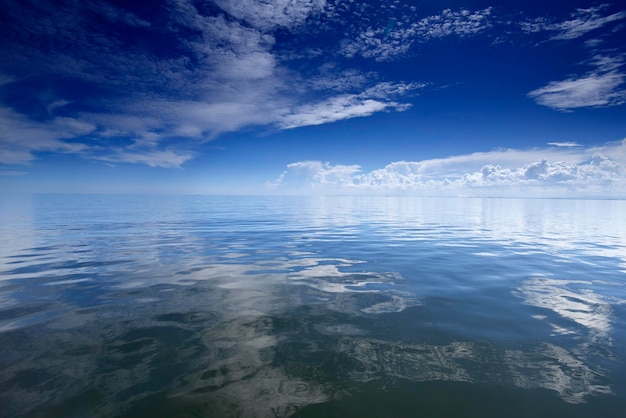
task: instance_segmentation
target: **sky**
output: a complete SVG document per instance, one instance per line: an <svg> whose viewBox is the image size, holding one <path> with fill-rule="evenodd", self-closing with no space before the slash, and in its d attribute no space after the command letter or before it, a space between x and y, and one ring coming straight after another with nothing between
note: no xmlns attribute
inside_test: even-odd
<svg viewBox="0 0 626 418"><path fill-rule="evenodd" d="M497 1L205 0L132 1L4 0L0 12L0 192L111 193L306 194L626 198L626 13L625 2L559 1Z"/></svg>

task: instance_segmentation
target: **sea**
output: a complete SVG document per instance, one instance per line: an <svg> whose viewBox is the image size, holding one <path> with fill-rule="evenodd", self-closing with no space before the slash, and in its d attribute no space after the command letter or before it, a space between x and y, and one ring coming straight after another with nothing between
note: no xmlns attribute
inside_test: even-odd
<svg viewBox="0 0 626 418"><path fill-rule="evenodd" d="M342 196L188 196L43 194L0 196L0 417L429 417L626 417L626 201L610 200L392 197Z"/></svg>

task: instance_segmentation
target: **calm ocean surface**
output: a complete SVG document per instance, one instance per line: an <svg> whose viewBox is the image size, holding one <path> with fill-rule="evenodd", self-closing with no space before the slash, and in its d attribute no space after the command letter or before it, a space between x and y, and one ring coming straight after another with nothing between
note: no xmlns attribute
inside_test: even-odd
<svg viewBox="0 0 626 418"><path fill-rule="evenodd" d="M0 197L0 415L8 417L289 417L626 417L626 201L331 197L317 198L166 196L39 195Z"/></svg>

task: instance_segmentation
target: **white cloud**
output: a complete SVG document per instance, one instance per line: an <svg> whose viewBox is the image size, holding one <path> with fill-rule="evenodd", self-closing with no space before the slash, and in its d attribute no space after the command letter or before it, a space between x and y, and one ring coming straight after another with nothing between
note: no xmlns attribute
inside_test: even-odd
<svg viewBox="0 0 626 418"><path fill-rule="evenodd" d="M290 129L303 126L318 125L358 117L365 117L377 112L390 110L403 111L409 108L411 104L394 102L391 98L398 96L403 96L424 86L424 84L416 83L395 83L383 82L366 89L362 93L337 95L325 100L288 109L280 116L276 124L280 129Z"/></svg>
<svg viewBox="0 0 626 418"><path fill-rule="evenodd" d="M526 186L553 187L561 186L569 191L570 186L586 188L593 185L603 185L608 183L624 181L622 170L618 163L603 156L597 155L587 162L579 164L573 164L562 161L551 163L544 159L540 161L530 163L516 169L503 168L499 166L487 165L478 172L465 175L462 182L468 186L484 186L513 184Z"/></svg>
<svg viewBox="0 0 626 418"><path fill-rule="evenodd" d="M0 125L3 129L0 133L0 164L17 165L28 164L37 158L38 153L50 152L79 155L85 158L109 162L141 163L154 167L178 168L194 155L190 151L162 149L155 149L140 142L138 147L132 145L126 148L115 147L113 148L105 147L97 140L92 140L91 144L76 142L75 138L95 133L97 129L97 125L78 119L66 117L58 117L46 122L39 122L30 120L24 116L6 108L0 108ZM124 122L136 129L141 122L128 117ZM117 132L114 134L122 134L125 132ZM138 138L139 143L143 138ZM13 171L9 173L18 173Z"/></svg>
<svg viewBox="0 0 626 418"><path fill-rule="evenodd" d="M500 149L487 152L476 152L469 154L412 162L400 162L392 163L394 171L398 171L398 167L403 166L402 171L414 173L428 179L440 179L444 177L461 177L464 173L478 171L486 164L494 164L509 168L519 167L531 161L538 161L542 159L561 160L573 163L579 163L591 157L595 151L572 149L549 148L545 149L534 148L525 150L507 149Z"/></svg>
<svg viewBox="0 0 626 418"><path fill-rule="evenodd" d="M382 82L368 88L361 93L360 96L381 99L385 99L396 96L404 96L424 87L428 84L424 83L400 83Z"/></svg>
<svg viewBox="0 0 626 418"><path fill-rule="evenodd" d="M568 40L577 38L587 33L613 22L626 18L626 12L622 11L608 15L603 15L599 12L607 8L607 4L585 9L578 9L570 15L571 19L560 22L554 22L545 18L538 18L526 21L521 23L522 30L528 33L533 33L546 31L555 33L549 39L556 40Z"/></svg>
<svg viewBox="0 0 626 418"><path fill-rule="evenodd" d="M541 88L531 91L528 95L536 100L539 104L561 110L566 110L584 107L592 107L613 106L623 104L626 98L626 91L618 89L624 82L624 75L620 73L607 73L605 74L591 74L578 78L574 78L561 81L554 81Z"/></svg>
<svg viewBox="0 0 626 418"><path fill-rule="evenodd" d="M322 188L326 185L346 184L350 182L353 176L360 171L360 167L356 165L332 165L328 162L324 163L319 161L303 161L289 164L286 171L281 174L276 181L266 183L270 188L286 187L290 187L310 189Z"/></svg>
<svg viewBox="0 0 626 418"><path fill-rule="evenodd" d="M619 70L624 64L624 58L620 56L611 57L603 56L595 56L591 62L596 68L583 76L570 78L562 81L552 81L545 86L529 92L528 96L532 98L539 104L563 111L585 107L601 107L622 105L626 100L626 90L622 86L626 78L625 74Z"/></svg>
<svg viewBox="0 0 626 418"><path fill-rule="evenodd" d="M25 164L31 162L35 157L33 153L40 152L54 152L79 154L88 148L85 144L67 141L67 139L93 131L96 127L72 118L55 118L49 123L32 121L24 116L6 108L0 108L0 154L0 163L7 164Z"/></svg>
<svg viewBox="0 0 626 418"><path fill-rule="evenodd" d="M345 95L336 97L317 103L303 106L299 108L293 109L293 113L285 114L277 125L282 129L290 129L305 126L318 125L356 117L364 117L369 116L376 112L391 108L397 108L401 106L395 102L385 103L369 99L360 99L353 95Z"/></svg>
<svg viewBox="0 0 626 418"><path fill-rule="evenodd" d="M378 61L384 61L393 59L408 52L414 43L426 42L431 39L449 36L467 36L476 34L487 28L489 24L488 20L491 15L491 7L473 12L465 9L454 11L447 9L443 10L441 14L430 16L409 24L402 22L390 21L390 26L378 28L370 28L360 33L355 39L345 40L342 49L342 53L349 57L360 55L365 58L373 58Z"/></svg>
<svg viewBox="0 0 626 418"><path fill-rule="evenodd" d="M414 162L406 161L393 162L382 168L363 173L358 165L339 165L310 161L290 164L275 182L269 183L276 191L303 193L312 192L328 193L405 194L483 196L608 197L626 197L626 139L600 147L555 147L527 150L502 150Z"/></svg>
<svg viewBox="0 0 626 418"><path fill-rule="evenodd" d="M105 162L116 163L138 163L147 165L151 167L172 168L180 168L182 164L193 157L192 152L183 152L176 150L153 150L135 151L124 149L114 149L106 151L106 154L99 156L92 156L92 158Z"/></svg>
<svg viewBox="0 0 626 418"><path fill-rule="evenodd" d="M298 127L323 124L351 118L369 116L376 112L392 108L401 109L401 104L393 102L385 103L380 101L369 99L362 99L355 95L345 95L333 97L317 103L304 105L291 110L291 113L284 115L278 123L278 127L282 129L290 129Z"/></svg>
<svg viewBox="0 0 626 418"><path fill-rule="evenodd" d="M327 63L320 68L320 75L310 78L310 87L315 90L328 90L341 92L352 91L359 91L376 77L374 73L367 74L355 69L348 69L337 72L337 71L334 65Z"/></svg>
<svg viewBox="0 0 626 418"><path fill-rule="evenodd" d="M254 27L265 30L280 26L289 28L304 22L309 15L313 13L318 13L322 11L326 4L326 0L266 0L261 2L254 0L241 0L237 1L223 0L214 0L218 5L232 16L245 21Z"/></svg>
<svg viewBox="0 0 626 418"><path fill-rule="evenodd" d="M589 48L594 48L599 46L605 42L603 39L597 38L592 38L594 39L589 39L584 42L584 45Z"/></svg>
<svg viewBox="0 0 626 418"><path fill-rule="evenodd" d="M247 93L252 100L246 101L246 94L235 95L229 100L221 100L214 103L209 103L202 101L181 101L158 100L134 105L132 112L142 116L139 120L152 120L154 115L160 114L158 126L160 132L159 137L184 137L199 141L205 141L213 138L220 133L236 131L246 126L255 125L264 125L276 120L276 106L280 104L279 100L275 102L269 101L265 106L261 103L261 98L251 92Z"/></svg>
<svg viewBox="0 0 626 418"><path fill-rule="evenodd" d="M377 74L327 65L316 78L289 68L281 60L287 49L277 50L272 31L279 27L290 29L307 22L308 17L326 9L325 0L282 0L230 2L216 1L225 13L206 14L190 0L173 0L167 3L167 17L157 23L112 5L80 4L73 8L49 8L46 4L32 12L13 2L8 13L14 17L13 24L24 29L16 35L22 41L4 45L17 63L38 63L36 70L90 83L115 94L94 100L101 109L72 113L84 105L79 97L55 97L40 98L50 117L47 121L30 121L14 112L12 124L2 133L0 161L20 164L32 161L37 151L74 152L86 158L177 167L193 155L194 144L212 139L222 133L235 131L251 126L270 126L282 129L332 122L348 118L368 116L376 112L406 109L409 105L398 99L421 86L403 83L377 83ZM134 27L146 36L156 31L159 36L170 33L173 44L162 50L176 52L164 57L153 54L149 48L137 48L89 19L94 13L109 21ZM19 76L0 75L0 86L21 81ZM79 145L83 135L91 135L91 145ZM55 40L53 51L45 45L52 34ZM41 21L33 25L33 12L42 14ZM108 150L103 145L114 141L117 145ZM71 118L53 116L72 114ZM21 126L15 125L19 115Z"/></svg>
<svg viewBox="0 0 626 418"><path fill-rule="evenodd" d="M558 147L580 147L581 145L575 142L549 142L548 145L550 145Z"/></svg>
<svg viewBox="0 0 626 418"><path fill-rule="evenodd" d="M67 105L71 103L70 102L66 100L61 99L59 100L55 100L46 106L47 110L50 115L52 115L55 110L61 108L62 108Z"/></svg>

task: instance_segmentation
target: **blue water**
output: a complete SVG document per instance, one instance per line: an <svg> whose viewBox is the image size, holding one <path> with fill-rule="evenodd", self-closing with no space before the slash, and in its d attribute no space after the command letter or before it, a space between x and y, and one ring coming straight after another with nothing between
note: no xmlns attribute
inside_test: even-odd
<svg viewBox="0 0 626 418"><path fill-rule="evenodd" d="M224 417L351 416L390 417L625 417L626 405L626 201L543 200L371 197L262 197L37 195L0 197L0 416L40 417Z"/></svg>

